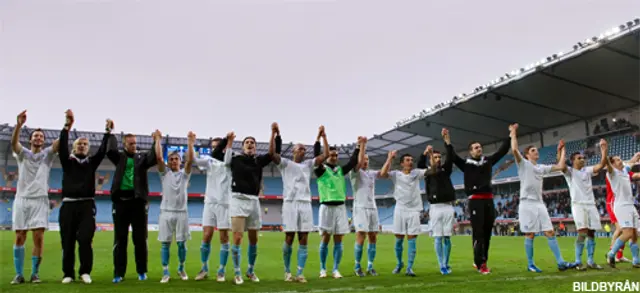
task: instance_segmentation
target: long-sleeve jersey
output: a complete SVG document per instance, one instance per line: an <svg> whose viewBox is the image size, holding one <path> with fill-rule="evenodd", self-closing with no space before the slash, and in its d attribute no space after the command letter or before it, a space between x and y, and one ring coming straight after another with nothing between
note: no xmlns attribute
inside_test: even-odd
<svg viewBox="0 0 640 293"><path fill-rule="evenodd" d="M451 154L453 158L453 163L463 172L464 178L464 188L466 195L471 196L481 194L492 194L492 185L491 181L493 172L492 167L500 161L508 152L510 148L510 139L506 139L495 153L489 156L482 156L478 159L470 158L463 159L458 156L451 145L451 150Z"/></svg>
<svg viewBox="0 0 640 293"><path fill-rule="evenodd" d="M453 160L452 156L453 150L452 146L444 144L447 150L445 162L439 166L430 166L429 170L426 174L425 180L426 196L428 201L433 204L451 202L455 200L455 190L450 178L453 168ZM423 169L427 169L426 161L429 159L422 153L418 162L418 168Z"/></svg>
<svg viewBox="0 0 640 293"><path fill-rule="evenodd" d="M92 156L83 157L74 155L69 153L68 143L69 139L69 135L67 130L63 129L60 134L60 147L58 152L63 171L62 186L62 193L63 199L79 200L82 199L94 198L95 194L95 174L97 169L104 158L106 153L106 149L110 135L105 133L101 144L97 152Z"/></svg>

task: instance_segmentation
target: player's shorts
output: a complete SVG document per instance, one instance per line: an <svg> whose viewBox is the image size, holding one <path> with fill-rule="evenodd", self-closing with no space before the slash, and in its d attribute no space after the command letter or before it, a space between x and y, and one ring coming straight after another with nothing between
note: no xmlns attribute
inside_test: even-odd
<svg viewBox="0 0 640 293"><path fill-rule="evenodd" d="M48 229L49 222L48 220L50 211L49 204L49 200L47 196L42 197L32 198L16 197L13 203L12 212L12 228L14 231L21 230L30 230L42 228Z"/></svg>
<svg viewBox="0 0 640 293"><path fill-rule="evenodd" d="M186 241L190 239L189 223L188 212L184 211L177 212L169 211L161 211L159 217L159 222L158 220L159 227L158 240L162 242L172 242L175 235L175 240L178 242Z"/></svg>
<svg viewBox="0 0 640 293"><path fill-rule="evenodd" d="M616 217L615 214L614 210L613 205L612 203L607 203L606 205L606 209L608 214L610 218L611 224L614 224L618 222Z"/></svg>
<svg viewBox="0 0 640 293"><path fill-rule="evenodd" d="M539 202L526 200L521 200L519 206L519 211L518 209L520 231L524 233L536 233L548 231L553 231L553 227L547 208L544 204Z"/></svg>
<svg viewBox="0 0 640 293"><path fill-rule="evenodd" d="M284 201L282 208L282 214L283 232L309 232L313 231L313 212L311 202L299 201Z"/></svg>
<svg viewBox="0 0 640 293"><path fill-rule="evenodd" d="M229 205L223 205L215 203L205 203L203 208L202 225L204 227L215 227L219 230L226 230L231 229L231 226L229 212Z"/></svg>
<svg viewBox="0 0 640 293"><path fill-rule="evenodd" d="M319 227L320 233L325 232L334 235L344 235L349 233L350 229L348 220L346 207L345 204L339 205L327 205L321 204L319 210Z"/></svg>
<svg viewBox="0 0 640 293"><path fill-rule="evenodd" d="M356 232L379 232L379 218L377 209L373 208L354 207L353 212L353 221L355 228Z"/></svg>
<svg viewBox="0 0 640 293"><path fill-rule="evenodd" d="M431 204L429 208L429 225L431 229L432 235L434 237L452 236L453 232L454 225L455 219L455 212L453 207L451 204L441 203L436 204Z"/></svg>
<svg viewBox="0 0 640 293"><path fill-rule="evenodd" d="M576 228L577 229L602 230L602 228L600 220L600 216L595 204L577 204L573 203L571 207L572 214Z"/></svg>
<svg viewBox="0 0 640 293"><path fill-rule="evenodd" d="M640 229L640 217L634 205L632 204L622 204L620 205L614 205L614 211L617 217L618 223L621 228L633 228Z"/></svg>
<svg viewBox="0 0 640 293"><path fill-rule="evenodd" d="M394 209L393 230L394 235L419 235L421 232L420 213L422 212L416 211L410 211Z"/></svg>
<svg viewBox="0 0 640 293"><path fill-rule="evenodd" d="M229 211L229 215L231 218L238 217L242 217L246 219L245 226L245 230L260 230L262 227L262 216L260 204L258 196L254 196L237 193L233 193L230 199Z"/></svg>

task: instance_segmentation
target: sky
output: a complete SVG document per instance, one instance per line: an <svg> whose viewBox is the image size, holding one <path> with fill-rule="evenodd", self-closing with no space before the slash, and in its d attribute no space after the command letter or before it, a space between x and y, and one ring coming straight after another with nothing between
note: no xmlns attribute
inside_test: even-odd
<svg viewBox="0 0 640 293"><path fill-rule="evenodd" d="M221 136L232 130L240 137L251 135L262 141L269 139L271 122L279 122L283 141L313 143L319 125L324 125L330 144L352 143L359 136L372 136L392 129L396 122L512 71L557 52L570 50L574 44L639 16L640 1L550 0L515 1L511 0L386 0L331 1L327 0L130 1L0 0L0 123L15 123L16 115L24 109L28 110L27 126L58 129L64 125L64 110L73 109L76 117L75 127L80 130L103 131L106 117L115 120L116 131L149 134L156 129L172 136L184 136L192 130L201 138Z"/></svg>

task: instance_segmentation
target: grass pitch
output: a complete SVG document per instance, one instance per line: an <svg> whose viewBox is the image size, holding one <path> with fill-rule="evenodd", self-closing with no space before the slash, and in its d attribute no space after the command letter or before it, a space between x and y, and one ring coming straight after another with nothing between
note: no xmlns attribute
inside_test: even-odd
<svg viewBox="0 0 640 293"><path fill-rule="evenodd" d="M380 276L359 278L353 275L354 258L353 253L354 234L346 235L344 242L344 253L341 268L344 279L318 279L319 267L318 245L320 238L317 233L311 233L309 240L309 253L305 274L309 282L305 284L283 282L282 246L284 233L264 232L259 239L256 273L261 280L260 284L247 281L241 286L232 285L232 260L227 261L227 283L218 283L211 277L204 281L193 281L201 266L199 252L201 233L192 233L192 240L188 241L187 272L191 280L181 281L176 274L177 262L177 245L171 247L171 281L167 284L159 284L162 272L160 261L160 246L155 232L149 232L149 269L147 281L137 281L132 244L129 240L129 258L127 274L123 283L111 284L113 275L112 254L113 232L97 232L94 241L94 266L92 274L93 284L86 285L78 281L66 285L62 284L60 235L56 232L46 232L45 237L45 248L40 273L42 284L9 285L14 275L12 252L14 232L0 232L0 262L2 273L0 277L0 292L74 293L107 292L336 292L495 292L573 292L573 282L627 281L640 281L640 269L632 269L630 264L619 264L617 269L609 269L603 256L609 246L609 239L597 239L595 260L606 269L599 271L578 272L574 271L558 272L552 255L543 236L535 240L535 264L545 272L538 274L526 271L526 257L524 253L523 237L494 237L491 245L489 265L493 273L485 277L472 269L472 253L471 238L467 236L452 237L452 247L451 263L453 274L446 276L440 274L433 246L433 239L425 235L419 237L416 263L414 269L418 276L414 278L390 274L395 265L394 246L394 237L390 235L379 235L375 265ZM564 258L568 261L574 260L574 238L560 237L559 241ZM31 234L26 242L25 273L27 280L31 269ZM215 233L209 267L217 268L219 246ZM246 241L242 251L242 269L246 270ZM295 271L297 247L296 243L292 258L292 270ZM327 267L332 268L332 244L330 249ZM366 246L364 247L363 263L366 267ZM406 264L406 240L404 260ZM626 256L631 257L627 249Z"/></svg>

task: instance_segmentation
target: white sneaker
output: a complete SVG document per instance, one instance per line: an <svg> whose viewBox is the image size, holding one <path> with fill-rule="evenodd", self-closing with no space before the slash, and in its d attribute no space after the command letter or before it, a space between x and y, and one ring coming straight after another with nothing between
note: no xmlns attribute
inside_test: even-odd
<svg viewBox="0 0 640 293"><path fill-rule="evenodd" d="M221 274L217 274L216 279L216 281L222 283L226 281L225 278L225 274L223 273Z"/></svg>
<svg viewBox="0 0 640 293"><path fill-rule="evenodd" d="M73 280L73 279L69 277L65 277L64 279L63 277L62 283L64 284L68 284L74 281Z"/></svg>
<svg viewBox="0 0 640 293"><path fill-rule="evenodd" d="M196 281L198 281L206 279L208 276L208 272L203 270L201 270L197 275L195 278Z"/></svg>
<svg viewBox="0 0 640 293"><path fill-rule="evenodd" d="M179 271L178 274L180 276L181 280L185 281L188 280L188 276L185 271Z"/></svg>
<svg viewBox="0 0 640 293"><path fill-rule="evenodd" d="M91 284L92 282L92 280L89 274L85 274L81 275L81 277L82 281L86 284Z"/></svg>
<svg viewBox="0 0 640 293"><path fill-rule="evenodd" d="M255 283L261 282L260 281L256 274L254 273L250 273L252 274L246 274L247 278L249 278L249 280Z"/></svg>
<svg viewBox="0 0 640 293"><path fill-rule="evenodd" d="M288 272L286 272L284 276L284 281L287 282L292 282L293 280L292 274Z"/></svg>
<svg viewBox="0 0 640 293"><path fill-rule="evenodd" d="M240 285L244 283L243 278L242 280L242 276L238 275L235 276L235 280L234 280L236 285Z"/></svg>
<svg viewBox="0 0 640 293"><path fill-rule="evenodd" d="M332 274L334 279L339 279L343 277L340 273L340 272L336 270L335 272L334 270Z"/></svg>
<svg viewBox="0 0 640 293"><path fill-rule="evenodd" d="M307 283L307 281L305 277L303 276L305 275L299 275L296 277L296 281L300 283Z"/></svg>
<svg viewBox="0 0 640 293"><path fill-rule="evenodd" d="M168 275L163 275L162 279L161 279L160 283L168 283L170 279L170 276Z"/></svg>
<svg viewBox="0 0 640 293"><path fill-rule="evenodd" d="M321 270L320 273L319 278L325 278L327 277L327 273L326 270Z"/></svg>

